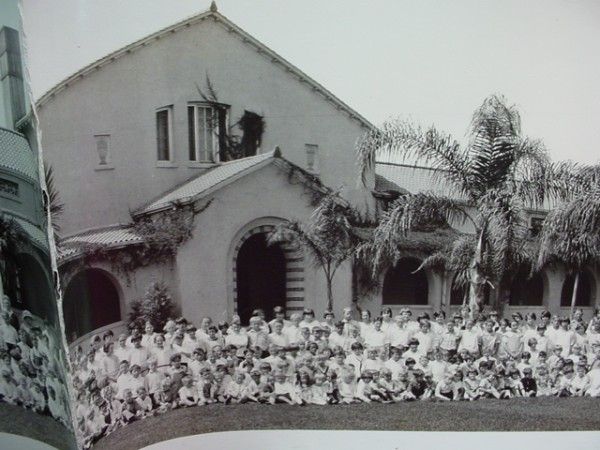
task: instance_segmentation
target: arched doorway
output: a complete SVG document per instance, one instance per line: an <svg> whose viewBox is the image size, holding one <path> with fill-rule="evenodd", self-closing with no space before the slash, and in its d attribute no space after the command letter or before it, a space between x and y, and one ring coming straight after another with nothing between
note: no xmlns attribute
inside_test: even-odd
<svg viewBox="0 0 600 450"><path fill-rule="evenodd" d="M65 291L63 302L63 312L67 337L69 342L96 329L121 320L119 290L108 273L100 269L86 269L76 274L70 281Z"/></svg>
<svg viewBox="0 0 600 450"><path fill-rule="evenodd" d="M509 296L509 304L512 306L541 306L543 303L544 285L542 276L540 273L536 273L529 277L529 273L526 271L519 271L512 281Z"/></svg>
<svg viewBox="0 0 600 450"><path fill-rule="evenodd" d="M272 311L274 307L279 305L286 306L286 257L284 252L278 244L267 245L267 233L262 232L254 234L246 239L241 246L237 255L236 268L237 312L244 324L248 323L252 311L259 308L264 310L269 320L271 319Z"/></svg>
<svg viewBox="0 0 600 450"><path fill-rule="evenodd" d="M586 270L579 272L579 279L575 306L584 307L591 306L594 283L591 274ZM573 274L568 275L563 283L561 294L561 307L567 307L571 306L572 296L574 287L575 275Z"/></svg>
<svg viewBox="0 0 600 450"><path fill-rule="evenodd" d="M427 277L423 270L416 271L422 262L414 258L403 258L398 261L396 265L387 272L384 280L382 292L382 303L386 305L428 305L428 284Z"/></svg>

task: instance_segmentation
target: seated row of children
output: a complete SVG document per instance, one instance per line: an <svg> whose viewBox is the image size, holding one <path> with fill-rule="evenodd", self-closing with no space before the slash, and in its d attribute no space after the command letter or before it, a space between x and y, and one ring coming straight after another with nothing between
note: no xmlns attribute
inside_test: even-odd
<svg viewBox="0 0 600 450"><path fill-rule="evenodd" d="M19 311L12 308L9 297L4 296L0 309L0 401L30 409L38 413L52 416L66 426L71 428L67 389L61 370L61 358L62 350L58 339L54 338L50 328L43 320L33 315L27 310Z"/></svg>

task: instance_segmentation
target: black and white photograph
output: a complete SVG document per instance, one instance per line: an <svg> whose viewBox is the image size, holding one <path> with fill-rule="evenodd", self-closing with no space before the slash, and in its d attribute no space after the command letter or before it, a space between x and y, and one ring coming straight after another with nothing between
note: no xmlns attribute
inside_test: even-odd
<svg viewBox="0 0 600 450"><path fill-rule="evenodd" d="M39 347L52 344L62 359L31 384L21 406L56 417L73 430L78 448L111 449L229 448L236 435L220 432L262 432L278 441L262 448L312 448L316 434L285 438L284 432L331 432L319 448L359 448L360 439L410 439L411 433L447 432L470 439L478 432L507 439L537 435L551 449L567 431L575 447L600 444L600 85L600 3L592 0L378 1L102 0L21 0L27 78L10 69L14 53L8 31L0 38L0 50L9 53L2 74L4 108L0 133L20 133L22 145L31 147L32 174L40 168L44 187L0 219L3 297L0 348L7 347L6 362L29 340L32 365ZM2 153L0 161L0 200L16 195L10 170L23 172L24 162ZM58 418L50 407L52 391L42 379L70 373L57 398L68 398ZM16 250L21 232L44 236L33 257ZM22 382L17 373L0 367L2 378L10 381L0 398L9 403ZM22 109L31 99L4 97L20 83L32 95L32 110ZM28 320L51 323L56 334L33 333Z"/></svg>
<svg viewBox="0 0 600 450"><path fill-rule="evenodd" d="M76 449L73 433L67 375L67 361L54 288L46 211L60 206L55 196L45 209L40 181L36 120L30 106L31 102L26 76L22 27L17 1L5 1L0 6L0 126L0 433L23 434L53 446ZM52 173L47 173L45 179L52 185Z"/></svg>

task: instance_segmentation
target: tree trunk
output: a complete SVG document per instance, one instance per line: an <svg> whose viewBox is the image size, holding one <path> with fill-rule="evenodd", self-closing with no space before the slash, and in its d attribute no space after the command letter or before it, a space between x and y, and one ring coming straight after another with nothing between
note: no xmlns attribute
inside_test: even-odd
<svg viewBox="0 0 600 450"><path fill-rule="evenodd" d="M484 234L484 230L481 230L479 236L478 242L470 269L469 270L469 296L470 318L474 319L480 310L484 299L484 289L486 281L481 271L481 264L483 260Z"/></svg>
<svg viewBox="0 0 600 450"><path fill-rule="evenodd" d="M577 272L576 273L573 288L571 303L570 316L572 317L574 312L578 290L579 278L579 271Z"/></svg>
<svg viewBox="0 0 600 450"><path fill-rule="evenodd" d="M441 297L440 310L445 312L448 318L450 314L450 301L449 298L446 304L446 294L447 290L446 281L446 276L448 272L444 271L442 274L442 282Z"/></svg>
<svg viewBox="0 0 600 450"><path fill-rule="evenodd" d="M327 279L327 298L328 300L327 305L327 309L329 310L333 310L333 303L332 284L332 278L328 276Z"/></svg>

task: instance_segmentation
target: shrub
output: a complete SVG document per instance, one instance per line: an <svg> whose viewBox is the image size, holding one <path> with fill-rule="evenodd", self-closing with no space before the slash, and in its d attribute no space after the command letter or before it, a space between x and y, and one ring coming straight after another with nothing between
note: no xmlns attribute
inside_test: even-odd
<svg viewBox="0 0 600 450"><path fill-rule="evenodd" d="M172 318L172 314L174 307L172 298L166 285L161 282L155 282L150 285L143 298L134 301L131 306L131 310L129 317L128 327L132 329L136 328L143 332L145 323L149 321L157 331L162 329L167 321Z"/></svg>

